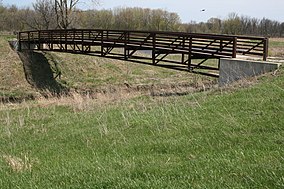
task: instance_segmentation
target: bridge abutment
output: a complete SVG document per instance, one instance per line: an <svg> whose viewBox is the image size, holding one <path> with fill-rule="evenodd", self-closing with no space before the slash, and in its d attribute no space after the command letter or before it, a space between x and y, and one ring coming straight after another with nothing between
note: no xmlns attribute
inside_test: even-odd
<svg viewBox="0 0 284 189"><path fill-rule="evenodd" d="M261 61L245 60L233 58L228 59L222 58L220 61L219 83L219 86L224 86L229 84L235 81L243 79L250 77L258 76L259 75L277 70L280 66L282 64L278 63L275 63L271 62Z"/></svg>

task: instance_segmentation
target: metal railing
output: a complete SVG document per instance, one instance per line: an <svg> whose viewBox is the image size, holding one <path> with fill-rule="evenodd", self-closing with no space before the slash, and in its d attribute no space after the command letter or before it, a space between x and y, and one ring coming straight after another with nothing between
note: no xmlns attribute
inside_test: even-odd
<svg viewBox="0 0 284 189"><path fill-rule="evenodd" d="M147 50L151 51L151 57L152 63L156 65L159 61L166 61L165 57L171 54L178 54L182 56L181 60L178 63L187 65L190 70L193 68L202 68L202 63L194 66L191 61L193 59L209 59L214 58L218 59L223 58L235 58L239 55L254 56L260 57L264 60L266 60L268 55L268 39L263 37L234 36L230 35L224 35L202 34L175 32L149 31L114 30L93 29L74 29L70 30L52 30L30 31L18 32L19 50L30 50L35 49L42 50L59 51L75 53L96 54L103 56L114 54L112 49L121 48L125 51L121 55L125 60L136 57L135 53L140 50ZM92 47L100 47L100 51L96 48Z"/></svg>

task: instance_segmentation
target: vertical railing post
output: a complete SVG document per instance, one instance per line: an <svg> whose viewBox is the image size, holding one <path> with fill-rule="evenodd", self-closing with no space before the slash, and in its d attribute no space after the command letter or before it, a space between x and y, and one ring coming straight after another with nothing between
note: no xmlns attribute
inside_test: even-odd
<svg viewBox="0 0 284 189"><path fill-rule="evenodd" d="M233 37L233 49L231 50L233 50L232 54L232 58L236 58L237 52L237 37Z"/></svg>
<svg viewBox="0 0 284 189"><path fill-rule="evenodd" d="M75 44L76 36L76 30L73 30L73 41L72 39L73 43L73 52L77 51L76 50L76 42Z"/></svg>
<svg viewBox="0 0 284 189"><path fill-rule="evenodd" d="M188 53L188 70L191 71L192 71L191 63L192 49L192 43L193 39L190 35L189 40L189 44L188 48L189 46Z"/></svg>
<svg viewBox="0 0 284 189"><path fill-rule="evenodd" d="M89 30L88 35L88 40L89 44L88 47L88 51L91 52L91 47L90 43L91 37L91 30Z"/></svg>
<svg viewBox="0 0 284 189"><path fill-rule="evenodd" d="M60 50L63 50L62 41L62 31L61 30L57 31L59 32L59 36L60 40L59 39L60 43L59 41L60 45Z"/></svg>
<svg viewBox="0 0 284 189"><path fill-rule="evenodd" d="M18 51L21 51L22 50L21 39L21 32L19 32L18 35Z"/></svg>
<svg viewBox="0 0 284 189"><path fill-rule="evenodd" d="M268 38L265 38L263 41L263 61L266 61L268 56L268 48L269 42Z"/></svg>
<svg viewBox="0 0 284 189"><path fill-rule="evenodd" d="M103 47L104 44L104 40L103 42L104 38L104 30L101 30L101 56L104 56L104 45Z"/></svg>
<svg viewBox="0 0 284 189"><path fill-rule="evenodd" d="M30 44L30 32L28 32L28 50L30 50L31 49Z"/></svg>
<svg viewBox="0 0 284 189"><path fill-rule="evenodd" d="M220 42L220 46L219 49L220 47L219 52L222 52L223 48L223 40L221 38Z"/></svg>
<svg viewBox="0 0 284 189"><path fill-rule="evenodd" d="M68 47L67 44L67 40L68 42L67 38L68 30L64 30L65 36L65 51L67 52Z"/></svg>
<svg viewBox="0 0 284 189"><path fill-rule="evenodd" d="M39 50L43 49L41 47L41 31L38 31L38 50Z"/></svg>
<svg viewBox="0 0 284 189"><path fill-rule="evenodd" d="M186 48L185 47L185 37L183 35L182 42L182 49ZM184 61L184 53L182 53L182 59L181 57L182 61L181 59L183 65Z"/></svg>
<svg viewBox="0 0 284 189"><path fill-rule="evenodd" d="M50 49L53 50L53 39L54 41L53 36L54 31L51 31L49 32L50 36L50 41L51 39L50 44Z"/></svg>
<svg viewBox="0 0 284 189"><path fill-rule="evenodd" d="M84 30L82 30L81 33L81 38L82 48L81 46L82 49L83 54L84 52Z"/></svg>
<svg viewBox="0 0 284 189"><path fill-rule="evenodd" d="M124 34L124 59L127 60L128 58L128 53L129 55L128 51L129 52L127 49L127 46L129 38L129 31L125 31Z"/></svg>
<svg viewBox="0 0 284 189"><path fill-rule="evenodd" d="M152 33L152 47L153 45L152 52L152 62L155 66L156 64L156 33Z"/></svg>

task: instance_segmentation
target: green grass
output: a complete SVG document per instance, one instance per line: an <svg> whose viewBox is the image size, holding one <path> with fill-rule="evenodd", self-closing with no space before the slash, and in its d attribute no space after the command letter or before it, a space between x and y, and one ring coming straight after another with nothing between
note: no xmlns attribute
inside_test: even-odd
<svg viewBox="0 0 284 189"><path fill-rule="evenodd" d="M51 105L45 106L40 103L24 104L13 107L2 106L0 113L1 126L0 135L0 188L7 188L280 188L284 187L284 75L282 69L278 75L260 78L258 83L248 88L219 90L190 94L185 96L159 97L142 96L127 100L105 104L91 99L84 104L75 101L70 105Z"/></svg>
<svg viewBox="0 0 284 189"><path fill-rule="evenodd" d="M146 95L134 95L130 92L105 93L101 98L93 99L74 93L72 98L66 97L26 102L19 104L0 104L0 188L53 188L183 188L284 188L284 72L283 68L274 76L269 74L258 79L257 83L243 88L235 87L217 89L205 92L191 93L189 88L185 96L174 96L162 97ZM62 80L57 80L72 89L81 90L95 90L101 87L120 86L126 82L133 86L138 85L158 86L182 83L199 83L204 77L154 67L81 55L73 55L61 53L51 53L47 55L48 60L54 59L63 73ZM31 95L36 93L36 89L31 87L25 80L22 64L16 54L8 48L6 38L1 36L0 41L0 82L0 96L15 97ZM161 90L161 95L176 93L171 87Z"/></svg>
<svg viewBox="0 0 284 189"><path fill-rule="evenodd" d="M269 39L269 46L272 47L283 47L284 45L284 39L282 38L273 38Z"/></svg>

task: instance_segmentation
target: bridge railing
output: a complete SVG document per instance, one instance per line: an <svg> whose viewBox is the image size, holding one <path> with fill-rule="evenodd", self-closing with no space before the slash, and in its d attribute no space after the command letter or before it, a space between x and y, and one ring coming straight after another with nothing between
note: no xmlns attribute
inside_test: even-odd
<svg viewBox="0 0 284 189"><path fill-rule="evenodd" d="M119 30L107 30L97 29L93 30L84 29L80 30L51 30L33 31L19 32L18 37L20 49L31 49L35 46L42 50L54 50L55 47L65 51L69 50L91 52L91 46L96 46L112 48L119 47L134 51L144 49L153 51L156 53L165 53L172 54L176 53L189 55L193 58L205 58L216 57L214 58L230 57L234 58L238 55L259 56L266 60L268 53L268 39L261 37L234 36L224 35L218 35L200 34L176 32L159 32ZM48 47L43 47L43 44L47 44Z"/></svg>

